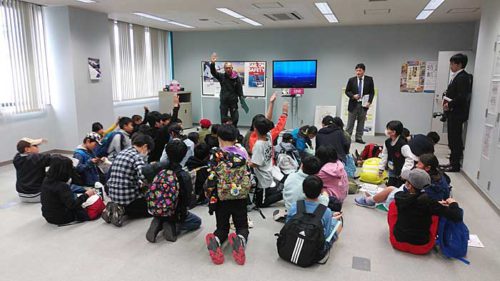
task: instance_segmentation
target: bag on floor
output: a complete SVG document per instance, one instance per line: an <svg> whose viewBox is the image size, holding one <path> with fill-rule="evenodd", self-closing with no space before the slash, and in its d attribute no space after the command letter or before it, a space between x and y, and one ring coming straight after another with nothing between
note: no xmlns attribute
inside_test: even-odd
<svg viewBox="0 0 500 281"><path fill-rule="evenodd" d="M383 148L383 147L373 143L370 143L366 145L361 153L360 157L362 160L366 160L370 158L378 157L381 152L382 152Z"/></svg>
<svg viewBox="0 0 500 281"><path fill-rule="evenodd" d="M351 154L347 154L349 155L346 155L346 162L344 166L344 168L349 178L352 179L356 177L356 165L354 159L354 158Z"/></svg>
<svg viewBox="0 0 500 281"><path fill-rule="evenodd" d="M348 194L357 194L360 188L360 187L353 179L349 179L349 187Z"/></svg>
<svg viewBox="0 0 500 281"><path fill-rule="evenodd" d="M373 184L377 184L377 185L382 183L386 180L388 176L386 171L383 172L382 176L379 175L379 166L381 159L379 158L370 158L366 160L365 160L362 167L359 180L363 182L365 182Z"/></svg>
<svg viewBox="0 0 500 281"><path fill-rule="evenodd" d="M326 206L320 204L312 214L306 212L305 200L301 200L297 202L297 212L295 216L284 225L277 237L277 248L279 256L285 260L302 267L308 267L320 261L323 257L321 256L325 245L324 229L321 220L326 210Z"/></svg>
<svg viewBox="0 0 500 281"><path fill-rule="evenodd" d="M461 222L454 222L449 220L442 216L439 221L438 235L437 244L441 252L445 257L457 259L467 264L471 263L465 259L467 254L469 235L469 231L465 223Z"/></svg>
<svg viewBox="0 0 500 281"><path fill-rule="evenodd" d="M105 205L102 199L99 195L95 194L91 196L82 204L82 207L85 208L85 212L86 211L89 218L89 220L94 220L100 218L101 215L105 208Z"/></svg>
<svg viewBox="0 0 500 281"><path fill-rule="evenodd" d="M177 206L177 200L179 193L180 186L179 185L179 181L176 173L171 170L161 170L158 174L154 179L148 190L146 194L146 198L148 211L151 215L156 216L170 216L174 214Z"/></svg>

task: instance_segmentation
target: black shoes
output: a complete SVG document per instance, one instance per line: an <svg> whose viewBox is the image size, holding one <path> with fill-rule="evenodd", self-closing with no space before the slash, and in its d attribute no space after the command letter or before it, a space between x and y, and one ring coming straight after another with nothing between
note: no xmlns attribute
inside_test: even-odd
<svg viewBox="0 0 500 281"><path fill-rule="evenodd" d="M457 167L450 166L446 167L442 170L445 172L451 172L449 173L459 172L461 171L460 167Z"/></svg>
<svg viewBox="0 0 500 281"><path fill-rule="evenodd" d="M176 227L175 223L167 222L163 222L163 233L164 237L167 241L174 242L177 240L177 236Z"/></svg>
<svg viewBox="0 0 500 281"><path fill-rule="evenodd" d="M364 140L360 139L356 139L355 141L356 143L365 144L366 142Z"/></svg>
<svg viewBox="0 0 500 281"><path fill-rule="evenodd" d="M158 234L162 229L163 228L162 223L158 217L153 217L149 228L146 234L146 238L149 242L154 243L156 242L156 238Z"/></svg>

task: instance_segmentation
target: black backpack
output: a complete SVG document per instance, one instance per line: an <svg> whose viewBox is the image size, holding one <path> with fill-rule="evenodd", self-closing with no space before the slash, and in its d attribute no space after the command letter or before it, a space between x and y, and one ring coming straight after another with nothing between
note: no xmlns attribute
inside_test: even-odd
<svg viewBox="0 0 500 281"><path fill-rule="evenodd" d="M325 245L324 228L321 220L326 210L326 206L320 204L312 214L306 212L305 201L301 200L297 202L297 213L291 220L286 223L278 235L277 248L279 256L283 259L302 267L307 267L319 262L323 257L322 253Z"/></svg>

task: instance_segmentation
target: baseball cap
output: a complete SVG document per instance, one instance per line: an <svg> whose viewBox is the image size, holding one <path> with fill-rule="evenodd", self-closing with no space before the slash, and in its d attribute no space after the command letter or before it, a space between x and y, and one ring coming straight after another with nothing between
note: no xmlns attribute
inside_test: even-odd
<svg viewBox="0 0 500 281"><path fill-rule="evenodd" d="M204 128L209 128L211 125L211 121L208 119L201 119L200 122L199 121L201 127Z"/></svg>
<svg viewBox="0 0 500 281"><path fill-rule="evenodd" d="M19 153L24 153L25 149L26 148L32 146L39 145L46 142L43 138L35 139L24 137L17 143L17 149Z"/></svg>
<svg viewBox="0 0 500 281"><path fill-rule="evenodd" d="M426 171L419 169L412 169L407 175L407 176L406 180L414 186L414 188L421 190L425 188L431 184L431 180L430 177Z"/></svg>
<svg viewBox="0 0 500 281"><path fill-rule="evenodd" d="M97 142L100 146L101 144L101 137L98 133L94 132L90 132L92 133L88 133L85 138L90 140L93 141Z"/></svg>

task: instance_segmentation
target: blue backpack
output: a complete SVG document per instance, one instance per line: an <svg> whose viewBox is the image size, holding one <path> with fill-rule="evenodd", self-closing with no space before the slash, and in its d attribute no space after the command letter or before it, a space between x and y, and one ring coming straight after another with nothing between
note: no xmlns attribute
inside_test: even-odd
<svg viewBox="0 0 500 281"><path fill-rule="evenodd" d="M469 231L466 225L462 222L454 222L447 219L441 216L439 223L438 233L438 237L436 243L439 247L442 253L445 257L457 259L467 264L470 264L470 262L464 258L467 254L469 235Z"/></svg>
<svg viewBox="0 0 500 281"><path fill-rule="evenodd" d="M97 157L107 157L109 153L108 152L109 147L115 135L119 134L120 136L121 149L123 149L125 144L124 142L124 138L122 133L118 131L114 131L109 133L103 138L103 139L100 146L95 149L95 153Z"/></svg>

